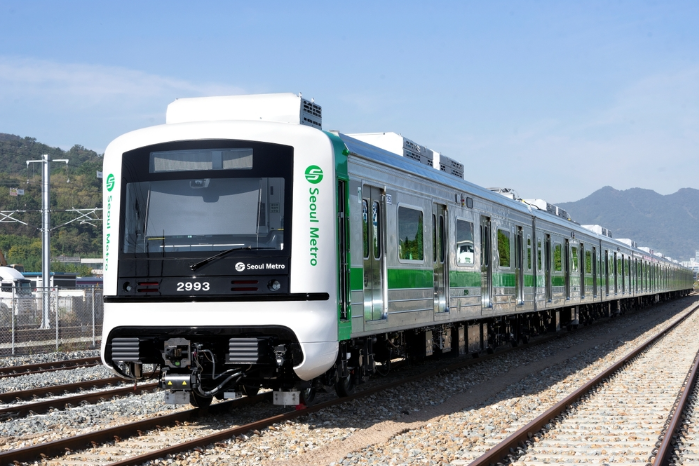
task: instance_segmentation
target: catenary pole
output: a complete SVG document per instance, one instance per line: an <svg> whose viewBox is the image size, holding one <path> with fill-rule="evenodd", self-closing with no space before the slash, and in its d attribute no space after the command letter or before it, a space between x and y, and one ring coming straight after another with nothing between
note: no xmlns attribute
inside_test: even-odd
<svg viewBox="0 0 699 466"><path fill-rule="evenodd" d="M27 166L31 163L42 163L42 290L42 317L41 328L46 329L50 328L50 232L51 228L50 223L50 166L51 162L64 162L68 165L69 159L57 159L51 160L49 154L43 154L41 160L33 160L27 161Z"/></svg>

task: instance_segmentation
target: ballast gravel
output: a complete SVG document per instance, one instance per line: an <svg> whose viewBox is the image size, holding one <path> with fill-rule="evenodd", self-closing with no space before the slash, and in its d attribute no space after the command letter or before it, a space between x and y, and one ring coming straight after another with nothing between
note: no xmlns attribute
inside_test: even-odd
<svg viewBox="0 0 699 466"><path fill-rule="evenodd" d="M15 392L13 391L27 390L50 386L60 385L101 379L110 377L114 377L114 373L102 365L89 367L74 368L56 371L25 375L16 377L0 378L0 393Z"/></svg>
<svg viewBox="0 0 699 466"><path fill-rule="evenodd" d="M64 410L54 410L50 413L13 420L0 423L0 451L15 449L94 431L121 424L151 417L158 413L169 413L177 409L187 409L183 407L176 408L171 405L166 405L162 402L163 394L158 392L123 397L92 405L79 406Z"/></svg>
<svg viewBox="0 0 699 466"><path fill-rule="evenodd" d="M549 427L533 434L531 443L514 464L518 466L539 466L550 463L559 464L571 459L578 463L624 463L653 462L653 448L663 431L663 427L681 390L699 349L699 339L695 338L699 326L699 313L694 313L685 321L600 384L591 392L549 423Z"/></svg>
<svg viewBox="0 0 699 466"><path fill-rule="evenodd" d="M212 464L231 463L243 465L276 464L296 465L329 464L466 464L493 445L496 438L524 425L638 345L667 326L671 318L699 299L691 297L663 304L575 332L562 339L514 352L438 377L431 377L315 413L201 449L144 463L148 465L161 464Z"/></svg>
<svg viewBox="0 0 699 466"><path fill-rule="evenodd" d="M505 354L438 377L430 377L264 429L171 457L150 461L144 464L238 464L245 465L276 464L468 464L476 449L486 449L497 435L504 435L510 428L523 425L653 334L668 325L668 320L699 299L690 297L656 306L568 334L563 338ZM11 435L0 448L7 449L51 440L172 411L172 407L162 404L162 392L131 397L0 424L0 436ZM203 417L194 422L147 432L143 435L56 459L54 464L102 464L135 455L285 411L266 402L223 415ZM422 366L416 366L401 372L404 378L446 362L433 359ZM363 387L384 382L377 377ZM335 397L331 393L319 395L319 400Z"/></svg>
<svg viewBox="0 0 699 466"><path fill-rule="evenodd" d="M44 363L65 361L75 359L80 359L93 357L97 357L100 355L99 350L95 349L96 350L87 350L67 352L37 353L37 354L0 357L0 367L11 367L23 365Z"/></svg>

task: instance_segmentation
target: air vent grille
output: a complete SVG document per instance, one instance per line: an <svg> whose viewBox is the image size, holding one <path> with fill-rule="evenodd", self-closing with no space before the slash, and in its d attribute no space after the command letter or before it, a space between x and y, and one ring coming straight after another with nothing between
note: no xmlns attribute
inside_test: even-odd
<svg viewBox="0 0 699 466"><path fill-rule="evenodd" d="M231 338L229 341L229 351L226 358L226 362L230 364L258 364L271 362L270 356L271 350L269 343L269 339L252 337L253 338Z"/></svg>
<svg viewBox="0 0 699 466"><path fill-rule="evenodd" d="M111 340L111 354L113 362L140 362L140 342L138 337L118 337Z"/></svg>

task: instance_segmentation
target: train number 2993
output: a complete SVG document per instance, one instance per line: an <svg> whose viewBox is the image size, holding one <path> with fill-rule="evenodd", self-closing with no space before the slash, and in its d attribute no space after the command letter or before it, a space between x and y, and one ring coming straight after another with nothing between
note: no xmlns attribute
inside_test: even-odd
<svg viewBox="0 0 699 466"><path fill-rule="evenodd" d="M177 291L210 291L210 282L177 282Z"/></svg>

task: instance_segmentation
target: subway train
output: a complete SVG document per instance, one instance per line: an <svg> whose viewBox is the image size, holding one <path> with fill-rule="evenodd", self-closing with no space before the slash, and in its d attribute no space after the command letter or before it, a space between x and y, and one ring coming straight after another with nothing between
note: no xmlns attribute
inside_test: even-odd
<svg viewBox="0 0 699 466"><path fill-rule="evenodd" d="M104 155L104 320L101 353L104 364L126 379L138 380L146 376L143 365L155 365L167 403L207 406L213 398L230 399L272 389L274 404L293 405L310 402L317 388L332 385L339 396L347 396L370 375L387 373L392 359L472 355L526 342L531 338L690 293L693 283L691 271L630 239L616 240L603 226L578 225L565 211L540 199L520 199L512 189L487 189L464 180L462 164L396 133L347 134L322 130L321 106L294 93L179 99L167 106L166 123L128 133L111 142Z"/></svg>

